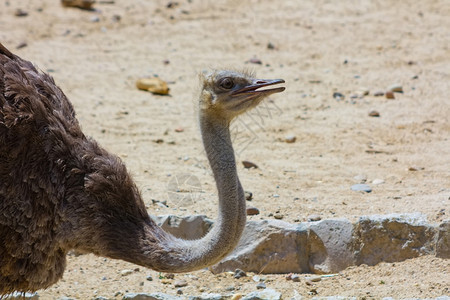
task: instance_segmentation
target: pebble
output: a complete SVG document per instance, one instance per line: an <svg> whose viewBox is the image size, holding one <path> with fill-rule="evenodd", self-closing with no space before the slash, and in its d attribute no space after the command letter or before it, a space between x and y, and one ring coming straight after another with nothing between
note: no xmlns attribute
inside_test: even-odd
<svg viewBox="0 0 450 300"><path fill-rule="evenodd" d="M322 277L321 279L321 276L312 276L310 277L306 277L305 280L313 282L317 282L321 281Z"/></svg>
<svg viewBox="0 0 450 300"><path fill-rule="evenodd" d="M146 280L149 281L153 281L153 277L151 275L147 275L149 276L146 276Z"/></svg>
<svg viewBox="0 0 450 300"><path fill-rule="evenodd" d="M382 179L374 179L372 182L372 184L377 185L384 183L384 180Z"/></svg>
<svg viewBox="0 0 450 300"><path fill-rule="evenodd" d="M370 112L369 113L368 115L372 117L380 117L380 113L377 111L374 110Z"/></svg>
<svg viewBox="0 0 450 300"><path fill-rule="evenodd" d="M262 64L262 61L260 59L256 58L252 58L247 61L254 64Z"/></svg>
<svg viewBox="0 0 450 300"><path fill-rule="evenodd" d="M385 94L384 91L377 91L372 94L376 97L383 96Z"/></svg>
<svg viewBox="0 0 450 300"><path fill-rule="evenodd" d="M367 180L367 176L362 174L358 174L360 175L356 175L354 178L354 180L360 183L365 183Z"/></svg>
<svg viewBox="0 0 450 300"><path fill-rule="evenodd" d="M176 280L174 283L174 287L184 287L188 285L188 283L184 280Z"/></svg>
<svg viewBox="0 0 450 300"><path fill-rule="evenodd" d="M267 49L273 50L277 48L276 47L273 43L269 42L267 45Z"/></svg>
<svg viewBox="0 0 450 300"><path fill-rule="evenodd" d="M94 16L90 18L90 20L93 24L94 23L100 22L100 18L98 16Z"/></svg>
<svg viewBox="0 0 450 300"><path fill-rule="evenodd" d="M23 17L28 16L28 12L24 10L19 8L19 9L16 10L14 14L15 16L19 17Z"/></svg>
<svg viewBox="0 0 450 300"><path fill-rule="evenodd" d="M385 95L387 99L395 99L395 97L394 92L390 91L387 91Z"/></svg>
<svg viewBox="0 0 450 300"><path fill-rule="evenodd" d="M242 299L243 295L239 293L238 294L234 294L230 299L231 300L238 300Z"/></svg>
<svg viewBox="0 0 450 300"><path fill-rule="evenodd" d="M19 43L16 47L16 49L20 49L26 47L27 47L27 42L23 42Z"/></svg>
<svg viewBox="0 0 450 300"><path fill-rule="evenodd" d="M121 271L121 276L127 276L133 273L133 270L127 269Z"/></svg>
<svg viewBox="0 0 450 300"><path fill-rule="evenodd" d="M300 276L297 274L292 274L290 277L293 282L300 282Z"/></svg>
<svg viewBox="0 0 450 300"><path fill-rule="evenodd" d="M252 168L258 168L258 166L252 162L248 161L242 161L242 164L245 166L243 167L248 169Z"/></svg>
<svg viewBox="0 0 450 300"><path fill-rule="evenodd" d="M363 96L369 95L370 90L368 88L364 87L360 87L357 91L357 93L362 95Z"/></svg>
<svg viewBox="0 0 450 300"><path fill-rule="evenodd" d="M286 143L294 143L296 140L296 136L292 135L287 135L284 140Z"/></svg>
<svg viewBox="0 0 450 300"><path fill-rule="evenodd" d="M279 220L283 219L284 215L283 217L283 214L276 213L275 215L274 213L274 218Z"/></svg>
<svg viewBox="0 0 450 300"><path fill-rule="evenodd" d="M166 273L164 277L168 279L174 279L175 275L172 273Z"/></svg>
<svg viewBox="0 0 450 300"><path fill-rule="evenodd" d="M168 95L170 90L166 82L157 77L153 77L151 78L141 78L136 81L136 87L141 90L144 90L150 92L154 94L164 95Z"/></svg>
<svg viewBox="0 0 450 300"><path fill-rule="evenodd" d="M175 128L175 132L181 133L179 132L184 132L184 128L180 127L176 127L178 128Z"/></svg>
<svg viewBox="0 0 450 300"><path fill-rule="evenodd" d="M258 208L254 207L247 207L246 211L247 215L251 216L252 215L258 215L260 212Z"/></svg>
<svg viewBox="0 0 450 300"><path fill-rule="evenodd" d="M345 97L342 93L338 92L334 92L333 94L333 98L339 101L340 100L344 100L345 98Z"/></svg>
<svg viewBox="0 0 450 300"><path fill-rule="evenodd" d="M401 85L397 83L395 84L393 84L389 86L387 90L390 91L394 92L403 93L403 89Z"/></svg>
<svg viewBox="0 0 450 300"><path fill-rule="evenodd" d="M410 171L417 171L424 170L424 168L422 167L412 166L407 169Z"/></svg>
<svg viewBox="0 0 450 300"><path fill-rule="evenodd" d="M245 191L245 198L247 201L251 201L253 199L253 195L252 192L248 191Z"/></svg>
<svg viewBox="0 0 450 300"><path fill-rule="evenodd" d="M314 214L313 215L309 215L307 218L307 220L311 222L320 221L321 219L322 218L318 215Z"/></svg>
<svg viewBox="0 0 450 300"><path fill-rule="evenodd" d="M257 289L265 289L266 287L265 283L263 282L259 282L256 286Z"/></svg>
<svg viewBox="0 0 450 300"><path fill-rule="evenodd" d="M361 191L365 192L370 193L372 190L370 186L366 184L356 184L351 186L351 190L356 191Z"/></svg>
<svg viewBox="0 0 450 300"><path fill-rule="evenodd" d="M252 275L252 280L256 282L260 282L261 280L260 276L258 275L254 275L253 277Z"/></svg>
<svg viewBox="0 0 450 300"><path fill-rule="evenodd" d="M184 292L180 289L178 289L176 293L178 294L176 295L182 295L183 293Z"/></svg>
<svg viewBox="0 0 450 300"><path fill-rule="evenodd" d="M244 271L240 269L236 269L234 273L234 278L238 279L242 277L246 277L247 275Z"/></svg>

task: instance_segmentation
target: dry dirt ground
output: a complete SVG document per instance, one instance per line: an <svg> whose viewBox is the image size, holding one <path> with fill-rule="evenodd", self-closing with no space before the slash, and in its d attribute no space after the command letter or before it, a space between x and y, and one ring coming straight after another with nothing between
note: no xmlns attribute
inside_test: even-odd
<svg viewBox="0 0 450 300"><path fill-rule="evenodd" d="M64 7L57 0L1 0L0 5L0 41L17 54L33 62L52 75L73 103L85 132L124 160L142 191L150 214L204 214L212 218L216 216L216 190L202 149L195 111L199 72L204 69L228 67L252 69L262 78L285 78L286 91L273 97L258 109L233 123L235 147L239 161L248 160L258 165L259 169L246 169L239 163L238 170L245 189L253 192L254 198L249 204L260 209L261 213L249 219L272 218L275 213L288 222L306 221L308 215L315 214L323 218L347 218L353 221L362 215L402 212L423 212L433 224L448 218L450 213L450 4L447 0L405 1L386 0L374 1L285 1L251 0L105 1L95 4L95 12ZM427 256L398 263L355 267L309 286L302 282L286 281L283 275L264 275L267 287L276 288L287 300L296 290L304 297L336 295L382 298L435 297L450 294L450 261ZM142 268L122 277L121 271L136 266L91 255L69 256L65 278L47 290L39 292L41 299L53 299L64 296L80 299L91 299L98 295L119 299L127 292L164 292L175 295L177 291L172 280L161 280L158 273ZM203 292L244 293L257 289L251 277L235 279L229 274L214 275L205 270L174 276L188 281L188 286L181 288L183 295L198 295ZM155 74L170 83L170 96L158 96L135 89L135 80ZM170 193L171 184L186 173L199 181L192 190L180 188L184 193ZM392 100L372 95L397 82L405 91ZM349 189L364 177L374 190L370 193L353 192ZM296 136L295 144L284 142L287 135ZM333 92L341 92L346 99L333 99ZM362 89L369 89L369 95L357 97ZM16 16L17 8L25 11L27 16ZM379 118L368 115L372 110L379 111ZM382 184L371 184L374 179L384 180ZM166 201L167 207L151 200ZM147 275L153 276L153 281L146 280Z"/></svg>

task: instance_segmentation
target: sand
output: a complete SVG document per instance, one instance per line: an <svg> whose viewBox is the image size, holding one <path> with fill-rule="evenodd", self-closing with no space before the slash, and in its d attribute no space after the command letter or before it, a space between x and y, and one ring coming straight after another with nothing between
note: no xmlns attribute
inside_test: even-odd
<svg viewBox="0 0 450 300"><path fill-rule="evenodd" d="M203 214L215 219L217 202L215 186L202 148L196 114L196 97L199 89L198 74L205 69L226 67L251 70L263 78L284 78L287 91L273 96L257 109L235 121L232 125L239 174L245 189L253 193L253 200L248 204L259 208L260 214L248 218L255 220L279 217L288 222L305 222L310 214L319 215L322 219L345 218L354 221L363 215L414 212L426 214L430 223L438 223L448 218L450 203L450 40L450 4L446 1L235 1L118 1L97 3L95 12L62 7L57 0L35 1L17 0L0 2L0 41L16 54L35 63L42 70L52 75L74 105L84 132L124 160L142 192L150 214ZM304 297L335 295L355 296L363 298L390 296L397 298L450 295L450 261L427 256L398 263L355 267L309 286L305 284L304 274L300 282L287 281L283 275L264 275L267 287L277 289L287 300L296 290ZM123 270L134 270L138 266L89 255L69 256L64 280L45 291L38 291L42 299L52 299L64 296L80 299L90 299L99 295L118 300L127 292L164 292L175 295L177 291L171 279L164 285L158 273L141 267L127 276L120 275ZM203 292L246 293L257 289L251 277L235 279L229 274L214 275L206 270L174 276L189 283L181 289L184 295L198 295ZM134 84L138 78L156 75L169 83L170 96L159 96L137 90ZM171 183L184 174L190 176L195 189L184 193L171 193ZM395 93L395 100L373 94L385 90L393 84L401 85L404 93ZM350 186L365 180L372 188L372 193L351 191ZM255 163L259 169L245 169L241 163L244 159ZM27 16L15 16L17 8L27 12ZM344 100L333 97L335 91L344 94ZM284 141L288 136L295 137L294 144ZM166 201L166 208L151 200ZM378 111L379 117L368 116L371 111ZM145 280L151 274L153 281Z"/></svg>

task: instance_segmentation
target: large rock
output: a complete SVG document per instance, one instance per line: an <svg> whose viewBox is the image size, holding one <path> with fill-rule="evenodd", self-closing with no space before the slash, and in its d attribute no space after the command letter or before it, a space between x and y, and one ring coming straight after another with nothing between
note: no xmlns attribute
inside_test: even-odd
<svg viewBox="0 0 450 300"><path fill-rule="evenodd" d="M450 220L447 220L440 224L438 228L438 234L436 246L436 256L442 258L450 258Z"/></svg>
<svg viewBox="0 0 450 300"><path fill-rule="evenodd" d="M309 234L307 243L309 251L309 263L310 271L314 273L333 273L338 272L355 263L355 259L353 254L352 247L353 224L349 221L345 219L338 219L336 220L325 220L311 223L309 227Z"/></svg>
<svg viewBox="0 0 450 300"><path fill-rule="evenodd" d="M252 292L243 297L242 300L280 300L281 298L281 293L276 291L272 289L265 289L262 291L258 291Z"/></svg>
<svg viewBox="0 0 450 300"><path fill-rule="evenodd" d="M125 300L181 300L184 298L169 295L163 293L157 292L155 293L129 293L125 295L122 299Z"/></svg>
<svg viewBox="0 0 450 300"><path fill-rule="evenodd" d="M192 240L201 238L209 231L213 223L210 219L203 215L196 215L184 217L180 217L172 215L165 215L163 216L152 216L156 223L160 226L166 231L170 233L179 238Z"/></svg>
<svg viewBox="0 0 450 300"><path fill-rule="evenodd" d="M363 264L374 265L380 262L397 262L416 257L420 255L433 253L435 240L436 228L426 222L426 216L419 213L413 213L411 214L401 214L377 215L361 217L357 223L354 230L354 250L355 260L357 265Z"/></svg>
<svg viewBox="0 0 450 300"><path fill-rule="evenodd" d="M307 227L303 224L295 225L276 220L265 220L261 221L248 221L240 241L234 251L220 262L210 268L213 273L217 273L227 271L233 271L237 269L259 273L285 273L292 272L297 273L306 272L309 270L307 253L306 249L307 239Z"/></svg>

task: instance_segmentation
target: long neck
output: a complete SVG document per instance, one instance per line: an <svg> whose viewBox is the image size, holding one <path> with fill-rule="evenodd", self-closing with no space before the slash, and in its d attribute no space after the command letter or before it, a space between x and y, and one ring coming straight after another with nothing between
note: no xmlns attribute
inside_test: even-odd
<svg viewBox="0 0 450 300"><path fill-rule="evenodd" d="M218 192L219 202L219 216L210 232L201 239L193 241L187 241L165 235L160 241L162 249L157 262L153 262L153 268L163 271L182 272L204 268L218 262L234 249L240 238L246 222L246 214L244 193L237 174L235 158L231 142L228 122L206 115L200 115L200 120L202 136L206 153L213 172Z"/></svg>

